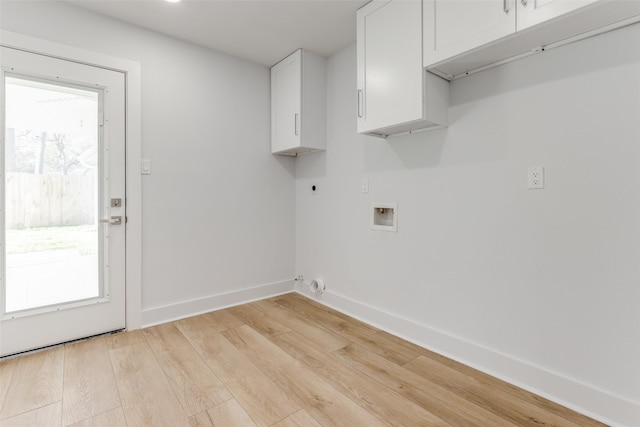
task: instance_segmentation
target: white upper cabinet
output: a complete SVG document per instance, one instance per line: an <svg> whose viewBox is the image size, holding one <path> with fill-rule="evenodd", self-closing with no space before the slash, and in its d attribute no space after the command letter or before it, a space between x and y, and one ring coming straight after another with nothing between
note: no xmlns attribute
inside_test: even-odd
<svg viewBox="0 0 640 427"><path fill-rule="evenodd" d="M424 67L431 71L448 79L463 75L472 71L569 40L573 40L592 35L637 21L640 16L640 0L628 0L423 0L424 34Z"/></svg>
<svg viewBox="0 0 640 427"><path fill-rule="evenodd" d="M517 30L519 31L555 18L587 5L594 3L600 0L517 0Z"/></svg>
<svg viewBox="0 0 640 427"><path fill-rule="evenodd" d="M422 50L422 0L374 0L357 11L357 75L358 117L357 124L358 132L381 137L422 129L447 125L448 99L448 82L423 70Z"/></svg>
<svg viewBox="0 0 640 427"><path fill-rule="evenodd" d="M424 65L430 65L473 49L508 35L513 34L516 30L516 16L514 0L425 0L423 13L425 26L424 35Z"/></svg>
<svg viewBox="0 0 640 427"><path fill-rule="evenodd" d="M310 52L300 49L295 52L271 68L271 102L272 154L296 155L326 149L326 104L325 59Z"/></svg>

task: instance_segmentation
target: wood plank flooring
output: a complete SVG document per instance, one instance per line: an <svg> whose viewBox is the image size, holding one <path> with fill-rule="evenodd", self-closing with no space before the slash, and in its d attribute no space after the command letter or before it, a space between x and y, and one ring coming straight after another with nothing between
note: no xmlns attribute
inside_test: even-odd
<svg viewBox="0 0 640 427"><path fill-rule="evenodd" d="M592 427L604 425L582 415L332 310L296 293L282 296L206 314L141 330L100 337L0 362L0 423L1 427L20 426L171 426L276 427L367 426L541 426Z"/></svg>

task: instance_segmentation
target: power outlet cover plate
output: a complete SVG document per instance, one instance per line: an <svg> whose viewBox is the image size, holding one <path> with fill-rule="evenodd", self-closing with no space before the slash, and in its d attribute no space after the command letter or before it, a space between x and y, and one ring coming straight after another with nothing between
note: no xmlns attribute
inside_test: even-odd
<svg viewBox="0 0 640 427"><path fill-rule="evenodd" d="M369 193L369 181L367 178L363 178L361 182L361 193L365 194L368 193Z"/></svg>
<svg viewBox="0 0 640 427"><path fill-rule="evenodd" d="M544 166L537 166L528 168L528 189L544 189Z"/></svg>

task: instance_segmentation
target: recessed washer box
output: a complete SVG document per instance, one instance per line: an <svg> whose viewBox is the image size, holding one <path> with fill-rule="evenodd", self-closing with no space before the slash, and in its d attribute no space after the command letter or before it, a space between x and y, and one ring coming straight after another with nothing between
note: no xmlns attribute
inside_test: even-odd
<svg viewBox="0 0 640 427"><path fill-rule="evenodd" d="M397 232L397 222L398 214L397 203L372 203L371 228L374 230Z"/></svg>

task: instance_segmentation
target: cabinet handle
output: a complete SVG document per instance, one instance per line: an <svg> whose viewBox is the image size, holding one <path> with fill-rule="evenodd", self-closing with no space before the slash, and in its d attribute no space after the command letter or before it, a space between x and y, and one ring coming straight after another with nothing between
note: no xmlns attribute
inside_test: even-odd
<svg viewBox="0 0 640 427"><path fill-rule="evenodd" d="M526 0L521 0L521 3L523 7L527 7L528 1Z"/></svg>
<svg viewBox="0 0 640 427"><path fill-rule="evenodd" d="M361 118L363 117L363 111L362 113L363 107L363 92L362 90L358 90L357 92L358 98L358 117Z"/></svg>
<svg viewBox="0 0 640 427"><path fill-rule="evenodd" d="M295 135L299 135L299 115L300 114L296 113L294 115L294 133Z"/></svg>
<svg viewBox="0 0 640 427"><path fill-rule="evenodd" d="M509 14L510 10L508 6L508 1L510 0L503 0L503 10L505 14Z"/></svg>

